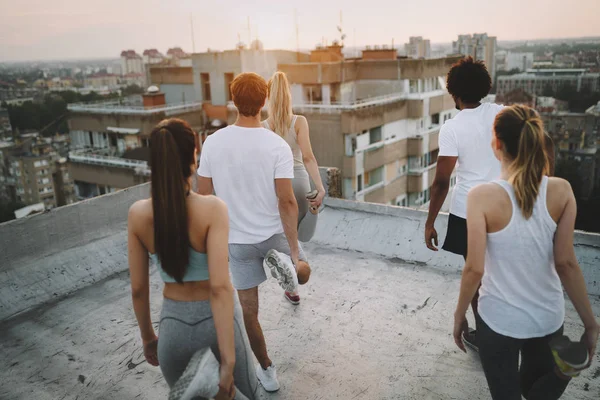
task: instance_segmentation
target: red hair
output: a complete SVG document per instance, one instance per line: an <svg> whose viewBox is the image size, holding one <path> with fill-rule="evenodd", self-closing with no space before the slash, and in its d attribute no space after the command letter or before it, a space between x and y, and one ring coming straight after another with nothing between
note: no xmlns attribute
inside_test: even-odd
<svg viewBox="0 0 600 400"><path fill-rule="evenodd" d="M237 108L239 113L244 116L251 117L258 115L265 103L267 96L268 88L266 80L256 73L242 73L235 78L231 84L231 91L234 103Z"/></svg>

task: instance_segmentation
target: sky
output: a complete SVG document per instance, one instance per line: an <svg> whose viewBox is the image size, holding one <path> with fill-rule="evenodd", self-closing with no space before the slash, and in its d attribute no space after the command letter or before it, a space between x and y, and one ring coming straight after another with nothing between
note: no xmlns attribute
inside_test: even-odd
<svg viewBox="0 0 600 400"><path fill-rule="evenodd" d="M266 48L296 49L296 19L298 23L298 40L300 48L308 49L325 40L330 41L339 38L340 12L347 46L357 46L406 43L409 36L423 36L434 42L450 43L460 33L486 32L503 40L535 39L592 36L600 36L597 16L600 11L598 0L509 0L497 1L475 0L300 0L97 0L0 0L0 61L119 57L122 49L133 49L141 54L146 48L156 48L164 54L169 47L179 46L190 53L193 49L190 19L193 19L195 51L232 49L239 39L248 44L248 17L251 38L261 40Z"/></svg>

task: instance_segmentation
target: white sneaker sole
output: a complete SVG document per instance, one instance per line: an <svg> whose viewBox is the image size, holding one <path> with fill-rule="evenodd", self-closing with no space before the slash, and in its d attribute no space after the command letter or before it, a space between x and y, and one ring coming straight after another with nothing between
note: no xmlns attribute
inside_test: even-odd
<svg viewBox="0 0 600 400"><path fill-rule="evenodd" d="M296 292L298 289L298 280L295 268L294 267L291 262L286 262L283 257L290 258L277 251L272 249L267 252L264 261L264 265L271 271L271 275L277 280L281 288L288 292Z"/></svg>
<svg viewBox="0 0 600 400"><path fill-rule="evenodd" d="M277 392L280 388L279 382L275 381L272 385L263 383L260 376L260 372L259 371L263 368L259 365L258 364L256 371L256 375L259 382L264 389L266 391L270 393L275 392Z"/></svg>
<svg viewBox="0 0 600 400"><path fill-rule="evenodd" d="M195 353L184 372L169 393L169 400L190 400L198 397L209 398L213 398L217 395L219 388L219 371L220 365L209 347Z"/></svg>

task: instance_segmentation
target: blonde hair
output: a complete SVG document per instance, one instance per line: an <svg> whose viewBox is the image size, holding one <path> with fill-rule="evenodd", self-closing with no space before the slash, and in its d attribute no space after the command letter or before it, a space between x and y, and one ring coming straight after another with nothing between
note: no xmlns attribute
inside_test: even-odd
<svg viewBox="0 0 600 400"><path fill-rule="evenodd" d="M274 132L283 137L289 130L293 115L291 94L289 84L285 73L277 70L268 82L268 113L271 120L270 123L270 127Z"/></svg>
<svg viewBox="0 0 600 400"><path fill-rule="evenodd" d="M510 182L514 188L517 202L524 217L528 219L532 215L535 202L539 193L539 187L543 176L549 174L549 161L546 152L546 135L544 131L543 122L535 110L523 105L514 105L504 109L497 115L494 125L496 138L504 144L506 152L512 159Z"/></svg>

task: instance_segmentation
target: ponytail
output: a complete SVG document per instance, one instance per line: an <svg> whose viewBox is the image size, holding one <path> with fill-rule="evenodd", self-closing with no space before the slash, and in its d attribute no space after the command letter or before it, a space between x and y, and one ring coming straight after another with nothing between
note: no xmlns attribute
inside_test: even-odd
<svg viewBox="0 0 600 400"><path fill-rule="evenodd" d="M283 137L289 130L293 115L291 94L289 84L285 73L277 71L268 82L268 112L271 119L271 125L270 127L274 132Z"/></svg>
<svg viewBox="0 0 600 400"><path fill-rule="evenodd" d="M150 144L151 189L154 226L154 244L157 256L164 271L178 282L181 283L189 261L189 250L190 242L188 228L187 195L190 189L187 181L191 175L196 145L195 134L185 121L174 119L161 122L151 133Z"/></svg>
<svg viewBox="0 0 600 400"><path fill-rule="evenodd" d="M542 121L537 113L531 108L521 105L516 105L506 108L497 115L494 127L496 137L504 143L508 155L512 158L510 182L513 186L515 192L517 203L523 215L527 219L531 217L536 200L539 193L539 187L543 176L549 174L549 164L546 152L546 137Z"/></svg>

